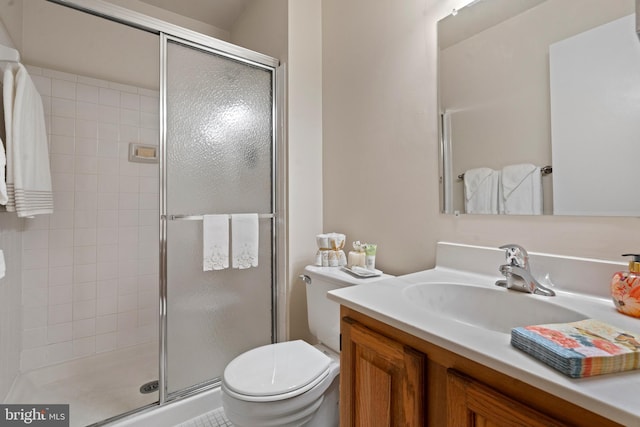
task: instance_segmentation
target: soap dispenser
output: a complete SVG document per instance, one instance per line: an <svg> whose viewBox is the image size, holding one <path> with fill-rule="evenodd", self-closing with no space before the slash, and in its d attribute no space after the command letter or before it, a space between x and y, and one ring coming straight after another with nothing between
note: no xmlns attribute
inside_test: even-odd
<svg viewBox="0 0 640 427"><path fill-rule="evenodd" d="M627 315L635 317L640 317L640 254L624 254L621 256L629 256L633 258L629 262L629 271L623 271L617 272L613 275L611 283L611 292L614 303L618 311Z"/></svg>

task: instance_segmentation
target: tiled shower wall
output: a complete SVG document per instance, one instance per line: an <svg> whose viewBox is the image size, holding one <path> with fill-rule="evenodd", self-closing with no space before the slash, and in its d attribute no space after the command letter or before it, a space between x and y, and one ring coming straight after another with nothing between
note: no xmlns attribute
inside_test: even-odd
<svg viewBox="0 0 640 427"><path fill-rule="evenodd" d="M20 367L23 371L97 353L109 351L157 339L158 324L158 165L128 162L129 142L136 142L157 146L159 133L158 92L146 89L35 67L27 68L42 97L49 134L51 168L54 194L54 214L26 220L22 240L22 345Z"/></svg>
<svg viewBox="0 0 640 427"><path fill-rule="evenodd" d="M13 213L0 212L0 247L3 251L6 264L6 276L0 279L0 402L3 402L15 377L18 375L19 369L20 343L20 308L21 258L22 246L21 231L24 223Z"/></svg>

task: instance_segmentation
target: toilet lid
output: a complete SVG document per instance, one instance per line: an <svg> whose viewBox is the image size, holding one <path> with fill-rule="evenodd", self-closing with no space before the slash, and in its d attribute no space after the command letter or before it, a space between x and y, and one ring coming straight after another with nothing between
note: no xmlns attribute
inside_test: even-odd
<svg viewBox="0 0 640 427"><path fill-rule="evenodd" d="M316 379L327 371L331 361L329 357L306 342L297 340L258 347L240 355L228 364L223 375L225 386L238 393L250 396L271 396L287 393L302 388Z"/></svg>

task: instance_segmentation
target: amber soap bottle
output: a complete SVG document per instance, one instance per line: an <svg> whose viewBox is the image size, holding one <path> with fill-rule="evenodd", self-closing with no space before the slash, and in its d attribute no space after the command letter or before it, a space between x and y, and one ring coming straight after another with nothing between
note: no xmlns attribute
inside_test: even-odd
<svg viewBox="0 0 640 427"><path fill-rule="evenodd" d="M640 317L640 254L623 254L623 256L629 256L633 258L629 261L629 271L623 271L617 272L613 275L611 283L611 293L613 301L618 311L627 315L635 317Z"/></svg>

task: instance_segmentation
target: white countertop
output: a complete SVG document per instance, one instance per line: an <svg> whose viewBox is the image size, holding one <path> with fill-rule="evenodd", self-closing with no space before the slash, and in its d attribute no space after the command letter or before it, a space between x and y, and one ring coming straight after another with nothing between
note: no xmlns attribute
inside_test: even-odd
<svg viewBox="0 0 640 427"><path fill-rule="evenodd" d="M328 298L396 328L529 384L626 426L640 425L640 370L575 379L568 377L510 345L510 334L489 330L460 322L429 311L403 296L404 290L418 283L453 283L495 288L505 292L515 292L496 287L493 282L500 277L468 272L438 266L434 269L356 286L352 286L329 292ZM539 298L580 312L588 317L606 322L632 332L640 332L640 320L618 313L609 298L564 291L560 284L556 284L556 297L547 297L521 293L522 298Z"/></svg>

